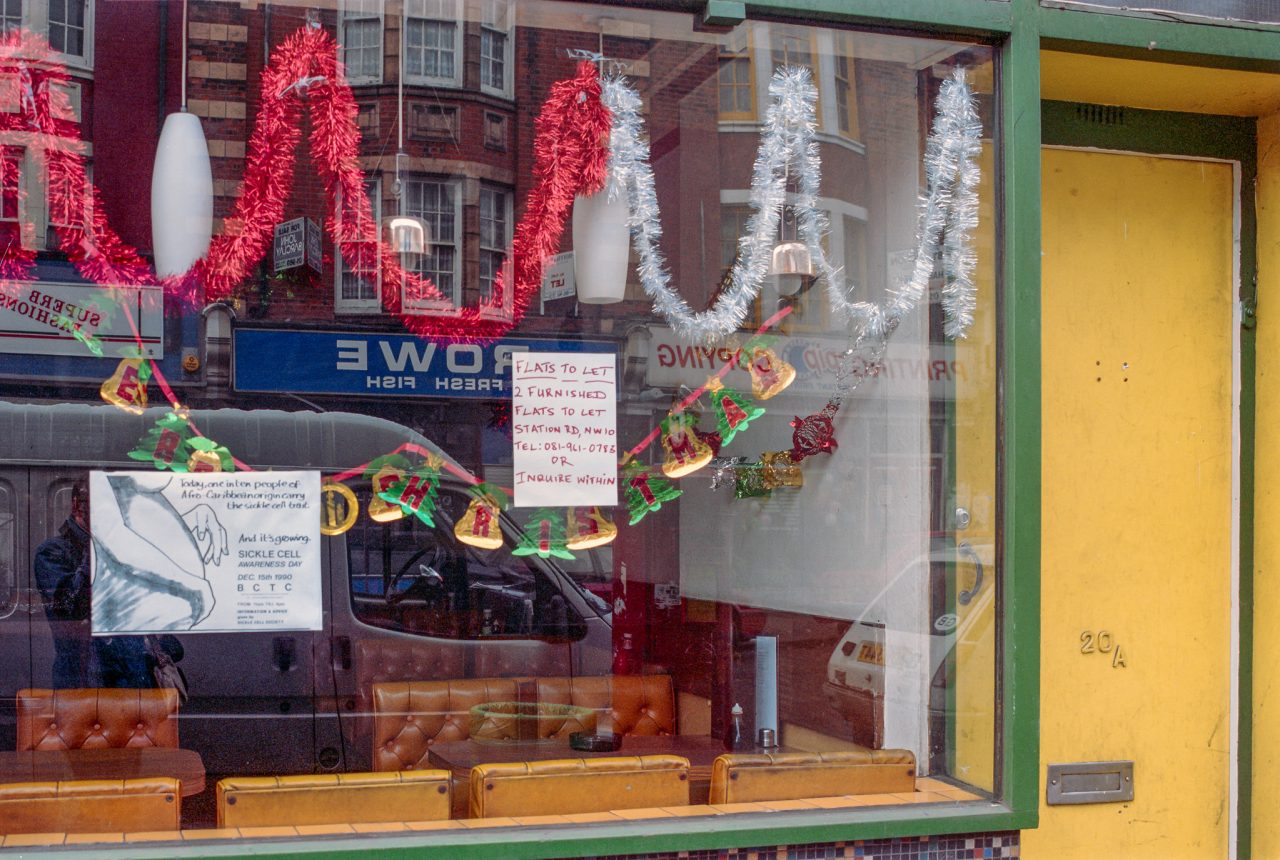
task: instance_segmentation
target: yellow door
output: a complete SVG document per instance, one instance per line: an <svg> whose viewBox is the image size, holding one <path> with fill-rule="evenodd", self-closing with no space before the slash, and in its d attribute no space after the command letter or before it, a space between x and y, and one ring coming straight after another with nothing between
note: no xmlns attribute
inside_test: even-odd
<svg viewBox="0 0 1280 860"><path fill-rule="evenodd" d="M1024 858L1222 858L1229 857L1231 736L1231 612L1233 552L1233 226L1234 176L1229 163L1049 148L1043 152L1043 442L1041 770L1053 763L1128 760L1135 762L1132 802L1048 807L1041 785L1040 827L1024 833Z"/></svg>

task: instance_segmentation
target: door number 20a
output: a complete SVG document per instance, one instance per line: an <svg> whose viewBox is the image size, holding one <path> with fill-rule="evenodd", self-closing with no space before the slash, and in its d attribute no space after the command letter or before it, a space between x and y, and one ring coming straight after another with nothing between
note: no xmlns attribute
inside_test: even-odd
<svg viewBox="0 0 1280 860"><path fill-rule="evenodd" d="M1080 634L1081 654L1110 654L1112 668L1125 668L1127 664L1121 647L1110 632L1105 630L1094 631L1086 630Z"/></svg>

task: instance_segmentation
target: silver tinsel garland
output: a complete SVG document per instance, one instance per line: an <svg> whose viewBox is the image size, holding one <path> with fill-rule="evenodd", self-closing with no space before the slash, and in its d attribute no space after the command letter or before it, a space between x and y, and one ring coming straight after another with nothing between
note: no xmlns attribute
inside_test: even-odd
<svg viewBox="0 0 1280 860"><path fill-rule="evenodd" d="M629 201L629 226L639 259L638 275L658 314L687 342L714 343L737 331L749 313L767 275L784 202L789 171L796 174L797 192L794 200L800 240L807 246L826 291L833 315L849 324L852 337L886 338L924 296L940 249L946 276L942 299L948 337L963 337L972 322L975 300L972 274L975 258L969 237L977 222L977 185L981 175L976 159L981 149L981 127L963 68L942 84L937 103L937 113L924 157L927 192L921 200L915 256L910 276L892 291L885 305L848 299L851 291L823 253L821 239L829 228L827 217L817 206L821 175L815 116L817 93L807 68L779 68L769 85L770 98L752 177L750 201L753 210L727 285L712 308L695 313L670 284L670 276L659 245L662 231L647 138L642 130L640 95L621 76L609 75L602 81L602 101L613 114L607 184L611 195L626 191Z"/></svg>

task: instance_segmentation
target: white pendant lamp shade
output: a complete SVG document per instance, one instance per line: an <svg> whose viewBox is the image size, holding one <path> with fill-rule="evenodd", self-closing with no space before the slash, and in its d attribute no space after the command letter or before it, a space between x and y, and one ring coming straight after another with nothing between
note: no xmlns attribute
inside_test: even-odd
<svg viewBox="0 0 1280 860"><path fill-rule="evenodd" d="M152 237L157 274L161 277L184 274L198 260L207 255L212 233L213 207L213 183L208 149L199 119L192 113L178 112L167 116L160 137L153 172L151 192Z"/></svg>
<svg viewBox="0 0 1280 860"><path fill-rule="evenodd" d="M422 219L410 216L399 215L383 218L387 244L396 252L402 255L416 255L428 253L429 247L429 238L426 222Z"/></svg>
<svg viewBox="0 0 1280 860"><path fill-rule="evenodd" d="M796 294L806 282L814 276L814 269L810 252L804 243L793 241L788 241L777 244L773 250L769 274L776 278L779 295L789 296Z"/></svg>
<svg viewBox="0 0 1280 860"><path fill-rule="evenodd" d="M615 190L610 200L610 190L607 186L595 195L575 198L572 218L575 279L579 302L591 304L603 304L621 301L625 293L630 250L629 211L627 193L622 189Z"/></svg>

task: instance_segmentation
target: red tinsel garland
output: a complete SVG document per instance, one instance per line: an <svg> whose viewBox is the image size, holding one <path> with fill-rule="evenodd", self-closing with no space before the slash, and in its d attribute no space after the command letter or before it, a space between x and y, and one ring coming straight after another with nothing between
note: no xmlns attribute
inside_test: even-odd
<svg viewBox="0 0 1280 860"><path fill-rule="evenodd" d="M358 271L381 267L384 308L399 315L410 332L430 338L480 340L500 337L520 321L540 289L545 258L556 252L575 195L597 192L604 182L610 115L601 103L598 73L590 63L580 63L574 78L554 84L538 120L534 149L536 182L515 232L511 256L512 283L500 272L491 295L473 306L457 308L429 280L402 269L397 253L381 240L379 227L365 205L364 175L360 165L356 102L345 79L333 37L321 28L303 27L279 44L261 78L262 102L248 146L243 191L224 233L213 240L208 255L185 274L164 280L165 293L190 305L230 297L270 247L275 225L282 221L293 176L305 97L312 122L311 150L330 200L326 228L349 264ZM25 31L15 31L0 39L0 78L17 81L18 112L0 113L0 128L20 143L29 134L32 150L48 169L50 209L65 226L56 227L60 245L84 278L103 285L155 285L157 280L143 259L110 228L96 191L85 176L78 125L72 120L64 89L51 85L70 78L43 40ZM11 241L0 259L0 279L28 279L35 256L30 242ZM0 184L8 169L0 158Z"/></svg>

